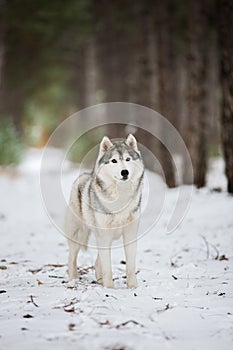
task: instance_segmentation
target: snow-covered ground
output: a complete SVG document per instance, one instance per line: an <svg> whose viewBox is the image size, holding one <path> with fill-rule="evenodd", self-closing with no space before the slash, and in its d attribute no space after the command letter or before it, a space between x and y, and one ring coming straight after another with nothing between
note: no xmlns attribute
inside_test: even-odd
<svg viewBox="0 0 233 350"><path fill-rule="evenodd" d="M41 200L39 181L39 169L40 151L31 151L16 174L1 173L0 178L0 350L17 349L101 349L112 350L143 349L216 350L220 348L225 350L232 349L233 341L233 290L232 286L233 236L233 198L225 192L226 180L223 174L223 165L221 159L211 163L207 188L194 191L188 213L176 231L168 235L165 226L176 197L176 190L167 190L163 214L156 227L138 241L137 272L139 287L133 291L125 288L125 270L123 249L113 249L113 269L116 289L112 290L96 285L93 267L96 254L96 249L91 249L79 256L79 266L81 277L79 285L68 284L67 269L67 246L65 238L52 226L44 210ZM154 217L154 206L146 209L144 215L145 221ZM148 173L158 190L162 184L158 176ZM69 191L71 175L67 170L64 178Z"/></svg>

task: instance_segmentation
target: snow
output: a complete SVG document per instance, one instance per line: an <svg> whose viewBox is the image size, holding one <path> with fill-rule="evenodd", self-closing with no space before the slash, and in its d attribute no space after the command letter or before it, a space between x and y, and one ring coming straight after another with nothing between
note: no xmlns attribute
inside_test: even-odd
<svg viewBox="0 0 233 350"><path fill-rule="evenodd" d="M233 334L233 290L232 286L233 236L233 198L226 193L226 180L223 174L223 163L221 159L214 160L211 164L206 188L200 190L194 189L189 210L179 227L173 233L167 234L166 224L171 214L178 190L167 190L162 212L156 225L138 241L137 274L139 287L134 290L126 290L123 248L113 249L113 272L115 280L115 290L104 288L94 283L95 279L93 267L96 254L95 248L81 253L79 259L79 266L81 277L79 284L68 283L67 268L67 258L68 252L66 240L54 227L45 213L41 199L39 177L41 150L30 150L27 155L17 174L0 173L0 242L1 246L0 269L0 349L57 349L132 349L170 349L189 350L216 349L223 348L227 350L232 348ZM157 175L147 172L147 176L162 199L165 186ZM76 171L67 169L62 176L64 189L67 194ZM154 215L156 203L144 209L142 227L150 222ZM53 149L51 156L57 155Z"/></svg>

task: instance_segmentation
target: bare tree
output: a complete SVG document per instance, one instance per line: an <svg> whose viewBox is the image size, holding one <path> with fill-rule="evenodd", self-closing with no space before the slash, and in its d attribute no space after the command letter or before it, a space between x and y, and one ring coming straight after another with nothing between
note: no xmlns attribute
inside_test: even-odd
<svg viewBox="0 0 233 350"><path fill-rule="evenodd" d="M188 43L187 54L187 118L186 120L187 126L185 134L185 140L192 160L194 175L194 182L197 187L201 187L205 185L205 178L207 166L207 133L208 125L206 105L207 95L207 58L208 36L207 18L205 4L206 6L206 1L194 1L190 0L188 8ZM185 169L184 178L184 183L190 183L191 179L190 169Z"/></svg>
<svg viewBox="0 0 233 350"><path fill-rule="evenodd" d="M2 110L1 105L2 107L3 91L3 77L4 61L5 47L4 43L5 27L4 15L5 13L5 0L0 0L0 119L3 115Z"/></svg>
<svg viewBox="0 0 233 350"><path fill-rule="evenodd" d="M138 30L134 25L134 2L131 0L127 0L127 5L125 8L125 1L121 0L113 1L102 0L98 1L94 1L94 32L97 72L97 98L99 102L129 102L133 86L132 81L132 70L134 58L135 39L137 36L134 32ZM115 124L107 126L107 132L110 137L125 137L125 125L121 124Z"/></svg>
<svg viewBox="0 0 233 350"><path fill-rule="evenodd" d="M131 97L132 101L141 105L152 108L153 106L152 73L152 64L150 55L151 43L153 28L152 18L150 10L150 1L146 0L138 6L134 14L135 27L137 32L136 33L134 44L134 50L133 71L133 89ZM156 153L156 147L154 137L150 133L141 128L137 130L136 135L139 141L153 153ZM154 165L150 155L146 153L143 155L145 166L149 169L154 170Z"/></svg>
<svg viewBox="0 0 233 350"><path fill-rule="evenodd" d="M219 36L220 58L220 73L222 96L221 121L222 130L222 140L223 152L225 160L225 169L228 182L228 192L233 194L233 36L232 32L233 24L233 2L230 0L219 0L218 4L219 22Z"/></svg>
<svg viewBox="0 0 233 350"><path fill-rule="evenodd" d="M171 0L166 0L161 3L158 3L155 9L155 17L157 33L158 70L158 89L159 93L158 100L158 109L160 113L172 123L176 125L177 115L177 93L175 76L177 71L176 66L176 58L173 33L174 35L175 23L175 11L174 2ZM160 144L160 160L164 171L167 184L170 187L176 187L175 177L172 156L168 151L164 145ZM166 133L166 130L161 130L167 145L171 141Z"/></svg>
<svg viewBox="0 0 233 350"><path fill-rule="evenodd" d="M86 107L87 107L87 88L86 84L87 76L87 69L86 65L87 63L87 53L86 46L82 45L79 45L77 52L74 56L73 69L74 73L72 78L71 81L71 87L75 95L75 99L78 110L80 110Z"/></svg>
<svg viewBox="0 0 233 350"><path fill-rule="evenodd" d="M125 1L120 0L116 1L100 0L98 1L94 1L94 30L98 76L97 88L102 96L102 101L108 102L117 101L129 101L130 85L130 75L131 59L133 56L132 44L131 40L133 36L131 35L133 30L132 21L132 12L133 0L127 0L128 5L125 9Z"/></svg>

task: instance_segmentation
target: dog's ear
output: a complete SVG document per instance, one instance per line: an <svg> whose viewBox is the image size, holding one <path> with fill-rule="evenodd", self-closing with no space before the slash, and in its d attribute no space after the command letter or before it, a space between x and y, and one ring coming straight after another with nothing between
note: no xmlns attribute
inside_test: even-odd
<svg viewBox="0 0 233 350"><path fill-rule="evenodd" d="M129 134L126 140L126 144L131 148L136 151L138 151L136 138L131 134Z"/></svg>
<svg viewBox="0 0 233 350"><path fill-rule="evenodd" d="M113 145L109 138L106 136L104 136L101 142L100 147L100 153L104 153L110 149Z"/></svg>

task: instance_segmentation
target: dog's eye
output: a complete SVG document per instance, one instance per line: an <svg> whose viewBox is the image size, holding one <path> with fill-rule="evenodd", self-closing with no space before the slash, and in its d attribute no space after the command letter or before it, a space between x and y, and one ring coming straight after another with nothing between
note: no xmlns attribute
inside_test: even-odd
<svg viewBox="0 0 233 350"><path fill-rule="evenodd" d="M128 157L127 156L126 161L130 161L130 158Z"/></svg>
<svg viewBox="0 0 233 350"><path fill-rule="evenodd" d="M113 164L114 163L117 163L117 160L116 159L112 159Z"/></svg>

